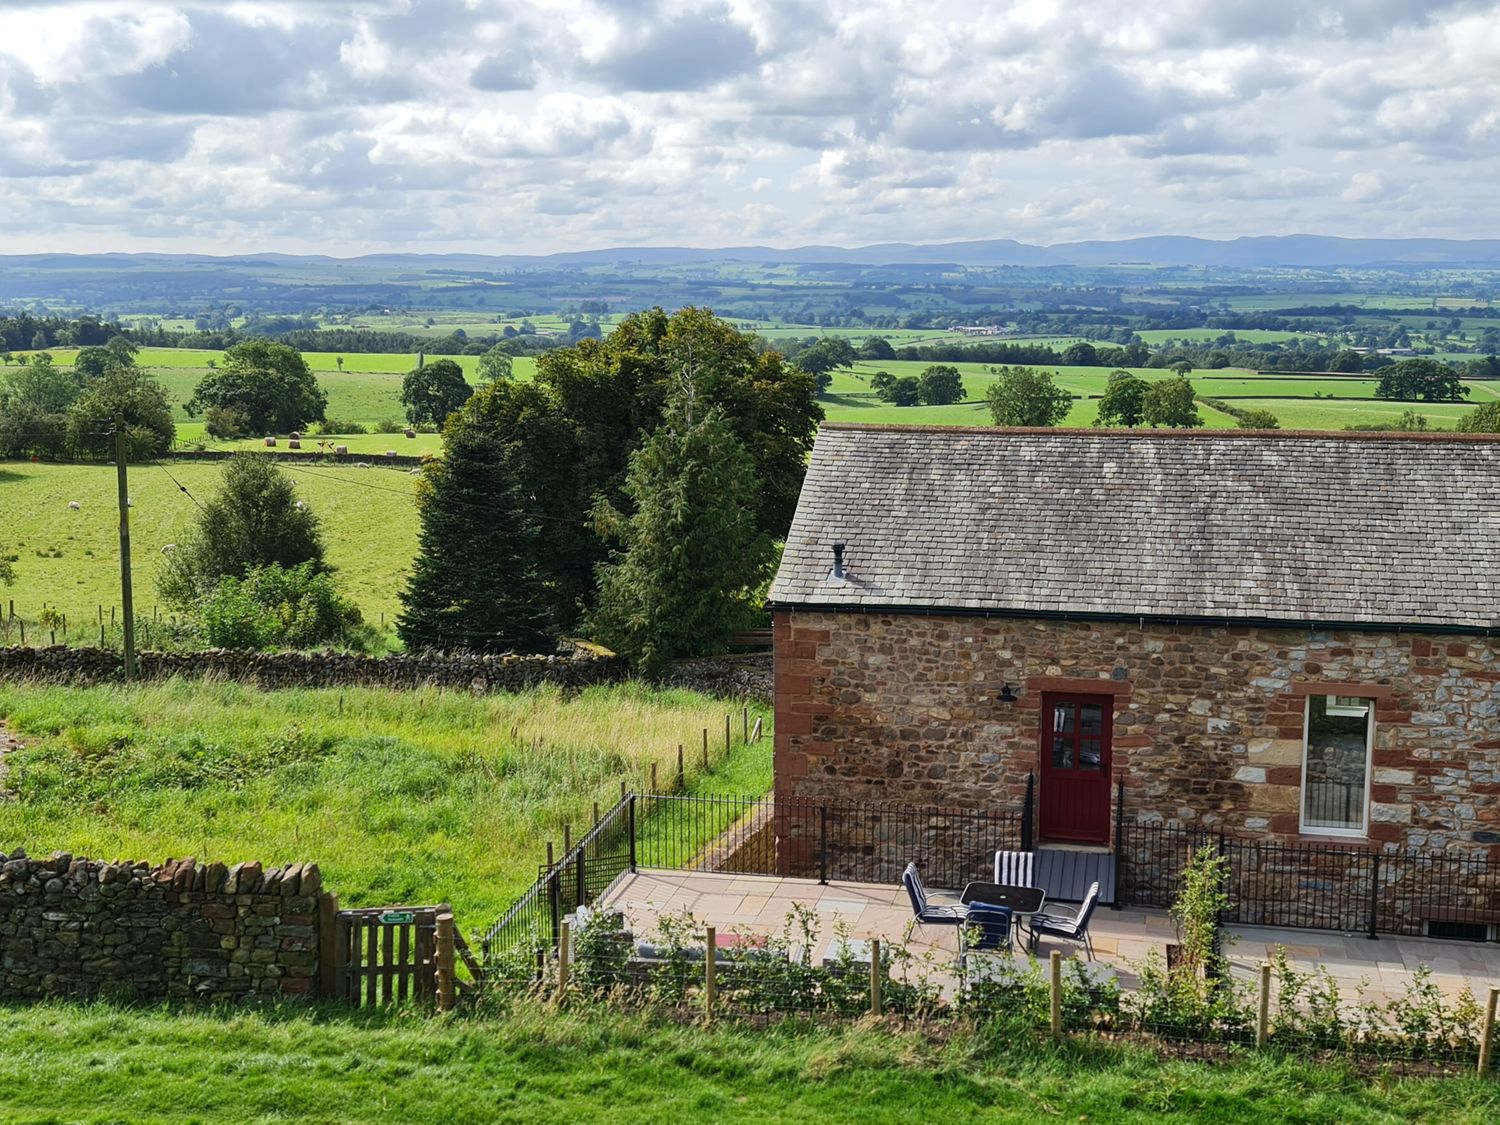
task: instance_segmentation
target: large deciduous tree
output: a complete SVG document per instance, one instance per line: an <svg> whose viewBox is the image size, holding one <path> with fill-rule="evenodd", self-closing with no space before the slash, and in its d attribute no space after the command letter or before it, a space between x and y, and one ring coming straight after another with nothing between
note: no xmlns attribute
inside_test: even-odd
<svg viewBox="0 0 1500 1125"><path fill-rule="evenodd" d="M404 376L401 400L406 408L407 419L413 425L430 424L442 428L450 414L458 410L472 396L474 389L466 380L461 366L452 359L439 359L416 368Z"/></svg>
<svg viewBox="0 0 1500 1125"><path fill-rule="evenodd" d="M1191 381L1184 374L1171 378L1160 379L1151 383L1145 395L1143 411L1145 422L1153 427L1163 426L1171 428L1194 428L1202 425Z"/></svg>
<svg viewBox="0 0 1500 1125"><path fill-rule="evenodd" d="M201 380L186 407L191 416L218 407L217 417L237 417L251 433L286 433L305 428L309 423L326 419L327 397L301 354L287 345L262 338L239 342L226 351L222 365Z"/></svg>
<svg viewBox="0 0 1500 1125"><path fill-rule="evenodd" d="M122 416L125 428L127 457L131 459L149 458L170 449L175 438L175 426L165 390L145 372L133 367L115 365L90 381L67 411L67 447L73 456L81 458L108 458L113 456L114 444L113 432L116 416Z"/></svg>
<svg viewBox="0 0 1500 1125"><path fill-rule="evenodd" d="M1375 393L1378 398L1400 401L1461 402L1469 395L1469 388L1462 383L1460 374L1452 367L1431 359L1419 358L1401 361L1381 370L1379 383Z"/></svg>
<svg viewBox="0 0 1500 1125"><path fill-rule="evenodd" d="M1146 381L1125 370L1117 370L1112 372L1099 406L1098 419L1102 425L1132 427L1139 425L1144 419L1145 401L1149 386Z"/></svg>
<svg viewBox="0 0 1500 1125"><path fill-rule="evenodd" d="M955 367L947 365L933 365L925 369L919 377L919 401L925 405L946 405L959 402L964 398L965 390L959 371Z"/></svg>
<svg viewBox="0 0 1500 1125"><path fill-rule="evenodd" d="M996 378L987 391L986 399L995 425L1018 427L1051 427L1059 425L1066 417L1071 407L1072 395L1055 384L1050 373L1032 368L1007 366L995 369Z"/></svg>

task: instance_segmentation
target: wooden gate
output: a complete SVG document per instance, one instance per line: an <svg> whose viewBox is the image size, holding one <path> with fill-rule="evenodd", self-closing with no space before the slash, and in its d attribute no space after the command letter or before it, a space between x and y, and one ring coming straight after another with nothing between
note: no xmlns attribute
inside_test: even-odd
<svg viewBox="0 0 1500 1125"><path fill-rule="evenodd" d="M338 911L335 916L332 955L332 995L355 1006L372 1006L417 1000L434 1001L437 995L437 918L447 907L384 907Z"/></svg>

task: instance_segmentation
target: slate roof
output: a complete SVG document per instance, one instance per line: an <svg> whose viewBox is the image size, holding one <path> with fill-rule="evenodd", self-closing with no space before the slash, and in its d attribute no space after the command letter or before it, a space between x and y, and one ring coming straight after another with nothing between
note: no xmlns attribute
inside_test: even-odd
<svg viewBox="0 0 1500 1125"><path fill-rule="evenodd" d="M828 424L820 432L770 599L772 606L977 610L1022 614L1115 615L1500 629L1500 441L1464 435L1252 434L1229 431L1040 431ZM832 544L845 543L846 581L832 579Z"/></svg>

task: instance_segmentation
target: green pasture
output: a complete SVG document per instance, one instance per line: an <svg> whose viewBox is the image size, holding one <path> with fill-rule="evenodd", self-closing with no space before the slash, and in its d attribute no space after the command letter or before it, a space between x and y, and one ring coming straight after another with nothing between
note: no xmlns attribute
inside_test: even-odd
<svg viewBox="0 0 1500 1125"><path fill-rule="evenodd" d="M710 1027L591 1006L573 1011L536 1003L436 1018L408 1010L170 1008L53 1002L0 1007L0 1077L7 1121L119 1123L190 1121L204 1125L267 1125L289 1121L435 1125L466 1121L540 1125L577 1121L642 1125L695 1121L771 1125L783 1122L873 1125L921 1120L954 1122L1242 1125L1403 1125L1414 1122L1485 1125L1500 1116L1500 1087L1474 1077L1363 1077L1342 1063L1237 1052L1211 1062L1174 1061L1143 1046L1115 1046L1085 1038L1056 1049L1016 1023L962 1027L941 1035L894 1023L822 1026L797 1020L766 1025L723 1022Z"/></svg>
<svg viewBox="0 0 1500 1125"><path fill-rule="evenodd" d="M0 717L25 745L7 756L9 801L0 803L0 852L22 844L35 855L60 850L96 857L161 860L191 855L201 861L319 862L326 883L348 905L451 903L463 929L472 934L493 923L534 880L548 840L561 843L565 824L578 836L592 822L594 802L612 808L622 781L635 791L646 788L653 762L663 780L675 774L678 745L696 745L704 729L719 733L707 773L696 754L689 775L693 792L763 794L771 782L771 739L741 743L742 704L628 683L567 693L553 687L481 696L465 691L356 689L264 691L234 683L172 680L153 684L85 688L0 683ZM725 715L731 714L736 743L726 757L722 740ZM749 719L771 724L768 709L754 706Z"/></svg>
<svg viewBox="0 0 1500 1125"><path fill-rule="evenodd" d="M0 554L17 554L15 586L0 589L0 596L15 603L17 613L34 621L44 603L56 607L81 627L96 620L97 608L119 605L118 528L115 468L111 465L67 465L0 462ZM415 552L418 521L412 496L415 482L410 474L392 469L312 465L286 467L287 474L297 481L297 491L321 521L328 552L340 586L361 608L367 619L378 625L383 612L390 623L399 609L398 593ZM221 464L171 462L165 467L142 464L130 468L131 520L136 612L150 614L158 604L153 579L164 545L180 541L197 514L192 498L180 492L174 478L201 502L217 490ZM68 501L78 501L79 510L68 509Z"/></svg>
<svg viewBox="0 0 1500 1125"><path fill-rule="evenodd" d="M1432 428L1452 430L1461 416L1473 409L1472 405L1414 403L1410 402L1317 400L1290 400L1282 398L1235 398L1232 405L1247 410L1264 409L1275 415L1283 429L1340 431L1351 425L1396 422L1404 412L1412 411L1427 418Z"/></svg>

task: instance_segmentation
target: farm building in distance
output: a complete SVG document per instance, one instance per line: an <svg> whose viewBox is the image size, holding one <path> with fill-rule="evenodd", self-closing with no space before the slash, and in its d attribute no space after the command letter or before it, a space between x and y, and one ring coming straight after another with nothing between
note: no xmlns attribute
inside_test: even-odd
<svg viewBox="0 0 1500 1125"><path fill-rule="evenodd" d="M775 624L775 799L851 800L958 809L1017 808L1033 778L1038 841L1072 847L1109 846L1120 823L1175 823L1267 840L1500 856L1500 438L1450 434L1249 434L1230 431L1049 431L826 425L819 437L770 601Z"/></svg>

